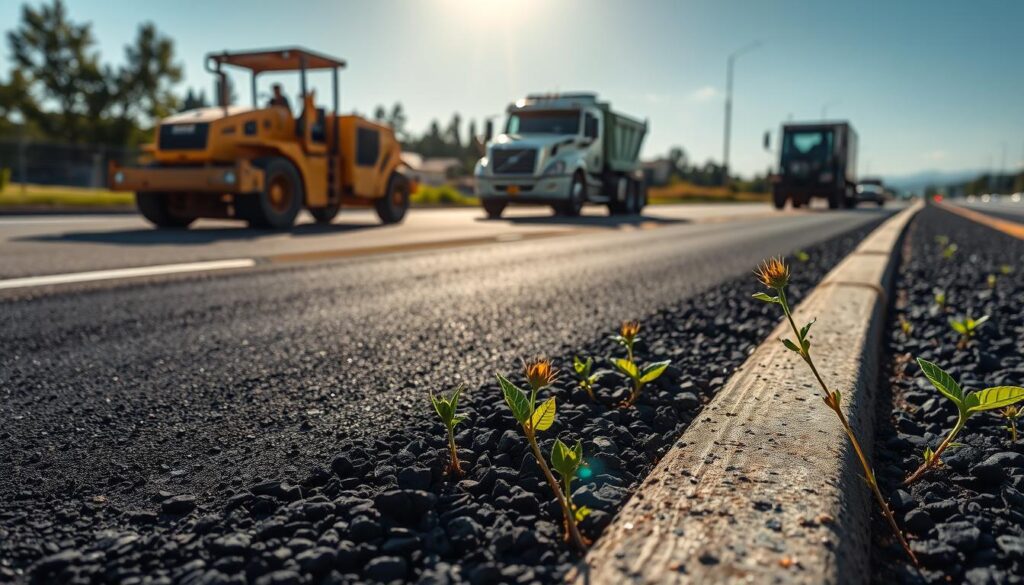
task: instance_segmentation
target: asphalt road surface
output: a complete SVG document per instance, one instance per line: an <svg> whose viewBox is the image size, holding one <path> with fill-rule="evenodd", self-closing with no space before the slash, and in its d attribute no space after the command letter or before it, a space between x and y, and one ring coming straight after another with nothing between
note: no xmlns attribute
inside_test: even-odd
<svg viewBox="0 0 1024 585"><path fill-rule="evenodd" d="M251 233L215 225L184 233L149 232L134 218L3 218L0 269L4 278L145 264L333 250L356 246L403 243L407 248L371 249L355 255L307 255L292 263L265 262L248 269L17 290L0 301L0 453L0 500L41 499L70 494L101 496L116 505L144 507L158 491L191 492L204 501L216 501L219 490L327 462L345 437L385 437L411 417L429 416L426 392L466 381L471 389L498 371L511 371L522 355L564 354L585 341L601 338L623 318L641 318L724 280L747 272L764 256L790 252L886 216L891 210L864 209L844 212L769 213L765 206L729 207L651 208L645 218L569 220L523 215L504 222L478 221L479 211L414 211L406 225L392 228L347 229L363 220L349 216L337 233L311 227L289 234ZM418 243L441 237L466 245L426 248Z"/></svg>
<svg viewBox="0 0 1024 585"><path fill-rule="evenodd" d="M987 203L975 202L968 203L960 200L952 201L952 203L1002 219L1018 222L1024 222L1024 203L1016 203L1008 201L990 202Z"/></svg>

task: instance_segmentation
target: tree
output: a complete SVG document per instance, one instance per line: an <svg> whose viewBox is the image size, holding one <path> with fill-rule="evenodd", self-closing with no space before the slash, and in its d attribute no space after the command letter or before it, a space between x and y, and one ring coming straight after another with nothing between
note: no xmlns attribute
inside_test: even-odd
<svg viewBox="0 0 1024 585"><path fill-rule="evenodd" d="M673 171L682 176L685 174L689 163L688 157L684 149L678 146L673 146L668 153L668 159L672 165Z"/></svg>
<svg viewBox="0 0 1024 585"><path fill-rule="evenodd" d="M138 29L134 43L125 48L125 65L121 67L117 77L117 100L122 120L134 120L150 124L177 109L178 99L171 91L171 87L182 79L182 67L174 61L174 42L169 38L160 34L152 23L143 23Z"/></svg>
<svg viewBox="0 0 1024 585"><path fill-rule="evenodd" d="M456 111L453 115L444 133L444 142L449 145L453 146L455 152L461 150L462 146L460 134L461 121L461 117Z"/></svg>
<svg viewBox="0 0 1024 585"><path fill-rule="evenodd" d="M406 128L407 118L404 112L403 106L400 102L396 102L393 107L387 121L400 141L407 142L410 138L406 132Z"/></svg>
<svg viewBox="0 0 1024 585"><path fill-rule="evenodd" d="M479 139L477 131L476 120L474 119L469 121L468 128L468 136L466 144L470 148L475 148L477 144Z"/></svg>
<svg viewBox="0 0 1024 585"><path fill-rule="evenodd" d="M44 4L35 9L27 4L23 5L21 23L7 37L13 62L23 77L27 91L21 97L18 109L27 121L35 124L47 134L75 142L81 140L87 132L87 126L100 118L109 105L113 94L98 62L98 55L91 50L95 43L90 24L77 24L69 21L64 3L60 0L55 0L51 5ZM52 116L41 107L45 102L57 105L60 115Z"/></svg>
<svg viewBox="0 0 1024 585"><path fill-rule="evenodd" d="M222 90L221 85L221 78L218 77L215 82L215 90L217 105L220 106L229 106L235 104L238 99L237 93L231 78L225 75L223 78L225 86L225 90Z"/></svg>
<svg viewBox="0 0 1024 585"><path fill-rule="evenodd" d="M192 88L189 88L183 101L181 110L186 111L206 107L208 106L204 90L199 90L197 94Z"/></svg>
<svg viewBox="0 0 1024 585"><path fill-rule="evenodd" d="M387 113L385 107L382 105L378 105L374 112L374 120L378 122L385 122L387 119Z"/></svg>

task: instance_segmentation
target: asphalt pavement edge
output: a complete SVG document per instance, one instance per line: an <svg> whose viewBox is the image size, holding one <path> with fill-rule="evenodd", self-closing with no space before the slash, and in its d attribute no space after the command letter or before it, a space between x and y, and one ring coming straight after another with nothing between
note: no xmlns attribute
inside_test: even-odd
<svg viewBox="0 0 1024 585"><path fill-rule="evenodd" d="M664 583L860 583L869 579L872 502L859 465L835 415L822 403L807 366L777 340L791 334L786 323L780 323L772 335L756 348L640 486L581 563L569 576L569 581L581 584ZM924 204L917 202L880 225L795 308L797 323L819 318L811 332L812 352L826 382L843 393L844 408L854 430L869 454L873 436L874 405L888 297L907 225ZM751 293L759 290L751 275Z"/></svg>

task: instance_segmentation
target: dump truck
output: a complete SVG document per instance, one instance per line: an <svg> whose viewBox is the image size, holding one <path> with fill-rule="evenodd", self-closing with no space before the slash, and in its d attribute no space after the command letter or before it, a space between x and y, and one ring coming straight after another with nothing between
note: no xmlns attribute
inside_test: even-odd
<svg viewBox="0 0 1024 585"><path fill-rule="evenodd" d="M264 50L207 54L205 68L219 78L219 106L185 111L159 121L155 143L147 149L149 164L132 167L110 166L108 179L111 190L135 192L138 211L157 228L185 228L198 218L232 218L246 220L250 226L277 229L290 229L302 208L308 209L317 223L331 223L343 205L374 207L382 223L400 223L406 214L413 183L402 173L399 144L391 128L357 116L339 114L338 75L346 62L299 47ZM256 82L261 75L298 72L301 92L297 112L292 112L285 99L259 106ZM252 107L228 106L226 66L251 72ZM330 71L333 93L330 112L316 104L314 91L306 85L309 71Z"/></svg>
<svg viewBox="0 0 1024 585"><path fill-rule="evenodd" d="M551 205L557 214L576 217L585 203L607 204L610 214L638 214L646 204L647 196L638 154L647 131L647 123L613 111L609 103L599 101L595 93L532 94L508 106L504 132L494 137L492 122L486 124L486 151L475 167L475 192L489 218L499 218L508 205L521 203Z"/></svg>
<svg viewBox="0 0 1024 585"><path fill-rule="evenodd" d="M778 209L783 209L788 199L795 209L809 204L812 198L823 198L827 200L829 208L854 207L856 203L856 179L857 134L848 122L815 122L811 123L791 123L783 125L781 133L781 148L778 173L773 176L773 204Z"/></svg>

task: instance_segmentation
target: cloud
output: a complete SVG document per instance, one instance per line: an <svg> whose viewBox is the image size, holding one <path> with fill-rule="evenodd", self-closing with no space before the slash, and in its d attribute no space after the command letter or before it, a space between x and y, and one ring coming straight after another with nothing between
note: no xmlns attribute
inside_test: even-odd
<svg viewBox="0 0 1024 585"><path fill-rule="evenodd" d="M692 100L700 102L707 102L713 100L721 95L721 92L712 86L704 86L694 91L690 96Z"/></svg>
<svg viewBox="0 0 1024 585"><path fill-rule="evenodd" d="M947 159L947 153L943 150L933 150L923 154L923 158L932 161L939 161Z"/></svg>

